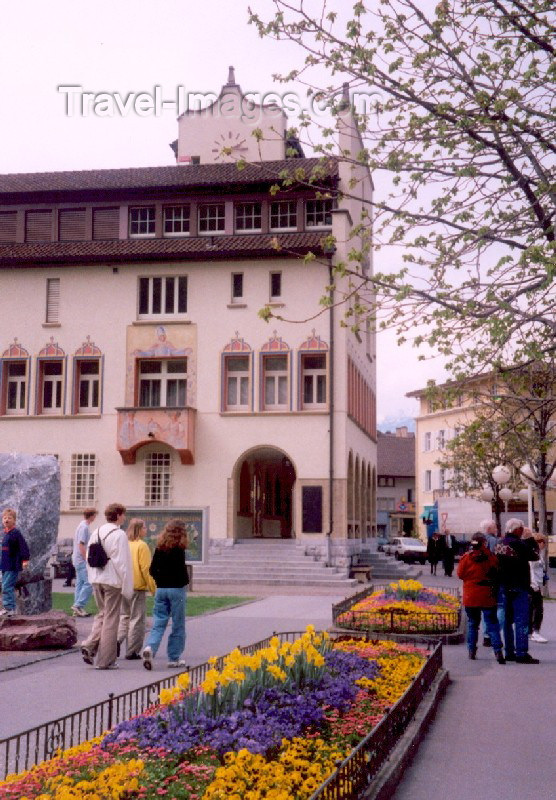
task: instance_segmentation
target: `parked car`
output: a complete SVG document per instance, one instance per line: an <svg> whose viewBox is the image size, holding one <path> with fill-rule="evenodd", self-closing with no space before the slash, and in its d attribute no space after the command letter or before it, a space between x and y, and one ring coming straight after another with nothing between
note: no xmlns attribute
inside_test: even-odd
<svg viewBox="0 0 556 800"><path fill-rule="evenodd" d="M71 563L73 548L73 540L70 538L60 540L57 544L53 558L51 563L53 571L53 575L56 579L62 577L67 578Z"/></svg>
<svg viewBox="0 0 556 800"><path fill-rule="evenodd" d="M384 551L393 556L398 560L406 562L412 562L417 561L422 564L426 564L427 551L426 546L421 540L410 537L395 537L387 547L388 549Z"/></svg>

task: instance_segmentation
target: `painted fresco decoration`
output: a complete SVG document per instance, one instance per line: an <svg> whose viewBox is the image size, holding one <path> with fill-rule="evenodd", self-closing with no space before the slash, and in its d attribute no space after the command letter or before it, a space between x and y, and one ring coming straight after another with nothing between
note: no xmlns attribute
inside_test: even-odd
<svg viewBox="0 0 556 800"><path fill-rule="evenodd" d="M230 341L224 348L223 352L228 353L236 353L241 352L248 353L252 352L252 349L248 343L246 343L244 339L239 336L239 332L237 330L234 337Z"/></svg>
<svg viewBox="0 0 556 800"><path fill-rule="evenodd" d="M87 335L86 340L75 352L75 356L86 357L100 357L102 354L101 350L91 340L90 335Z"/></svg>
<svg viewBox="0 0 556 800"><path fill-rule="evenodd" d="M65 356L65 351L60 347L58 343L54 341L54 337L52 335L49 342L41 349L39 353L39 357L61 357Z"/></svg>
<svg viewBox="0 0 556 800"><path fill-rule="evenodd" d="M146 325L131 325L127 327L126 358L126 382L125 405L132 408L135 404L135 389L136 363L138 359L143 358L187 357L187 393L186 404L191 407L195 407L196 403L197 369L197 330L196 325L188 324L173 324L169 325L151 324Z"/></svg>
<svg viewBox="0 0 556 800"><path fill-rule="evenodd" d="M305 351L305 350L316 351L328 351L328 345L322 340L320 336L316 335L314 327L309 337L301 344L299 349Z"/></svg>
<svg viewBox="0 0 556 800"><path fill-rule="evenodd" d="M19 342L17 337L14 337L14 340L2 354L2 358L29 358L29 353Z"/></svg>
<svg viewBox="0 0 556 800"><path fill-rule="evenodd" d="M261 347L262 352L289 352L290 348L288 344L283 341L282 337L278 337L277 332L278 331L274 331L273 334L265 344Z"/></svg>

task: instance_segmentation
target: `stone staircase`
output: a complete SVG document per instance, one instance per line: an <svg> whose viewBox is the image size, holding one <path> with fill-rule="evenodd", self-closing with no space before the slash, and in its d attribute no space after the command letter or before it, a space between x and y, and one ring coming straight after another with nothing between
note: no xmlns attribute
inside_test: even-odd
<svg viewBox="0 0 556 800"><path fill-rule="evenodd" d="M423 567L419 563L418 565L408 564L397 560L392 556L387 556L381 552L362 551L362 555L365 559L365 563L369 563L371 567L372 582L380 582L389 580L410 579L418 578L422 573Z"/></svg>
<svg viewBox="0 0 556 800"><path fill-rule="evenodd" d="M335 568L326 566L323 561L317 561L313 556L305 555L303 548L297 546L294 540L260 539L256 540L237 540L233 547L222 548L221 554L210 553L207 565L195 564L193 568L193 585L220 586L224 584L239 587L243 585L278 586L298 586L308 588L329 588L334 591L350 590L357 586L357 580L347 578Z"/></svg>

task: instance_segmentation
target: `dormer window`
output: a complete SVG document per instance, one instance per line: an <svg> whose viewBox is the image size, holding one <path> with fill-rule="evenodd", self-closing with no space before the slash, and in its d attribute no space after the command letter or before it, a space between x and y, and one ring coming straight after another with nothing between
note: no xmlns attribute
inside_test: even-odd
<svg viewBox="0 0 556 800"><path fill-rule="evenodd" d="M306 227L311 228L332 227L332 199L316 199L306 201Z"/></svg>
<svg viewBox="0 0 556 800"><path fill-rule="evenodd" d="M155 207L136 207L129 209L129 235L134 238L145 237L154 237L155 233Z"/></svg>
<svg viewBox="0 0 556 800"><path fill-rule="evenodd" d="M248 203L240 203L235 206L235 224L236 232L241 232L246 231L257 232L261 232L262 217L261 204L250 202Z"/></svg>
<svg viewBox="0 0 556 800"><path fill-rule="evenodd" d="M225 229L225 203L215 203L213 204L204 204L199 207L199 233L203 234L224 233Z"/></svg>

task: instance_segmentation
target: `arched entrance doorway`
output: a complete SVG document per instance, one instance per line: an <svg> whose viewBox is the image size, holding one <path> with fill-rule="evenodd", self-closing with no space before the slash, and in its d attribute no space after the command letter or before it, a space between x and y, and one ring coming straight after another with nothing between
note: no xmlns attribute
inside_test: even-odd
<svg viewBox="0 0 556 800"><path fill-rule="evenodd" d="M289 457L282 451L272 447L260 447L246 453L238 460L234 472L234 538L268 538L285 539L294 537L293 524L293 488L296 478L295 470Z"/></svg>

